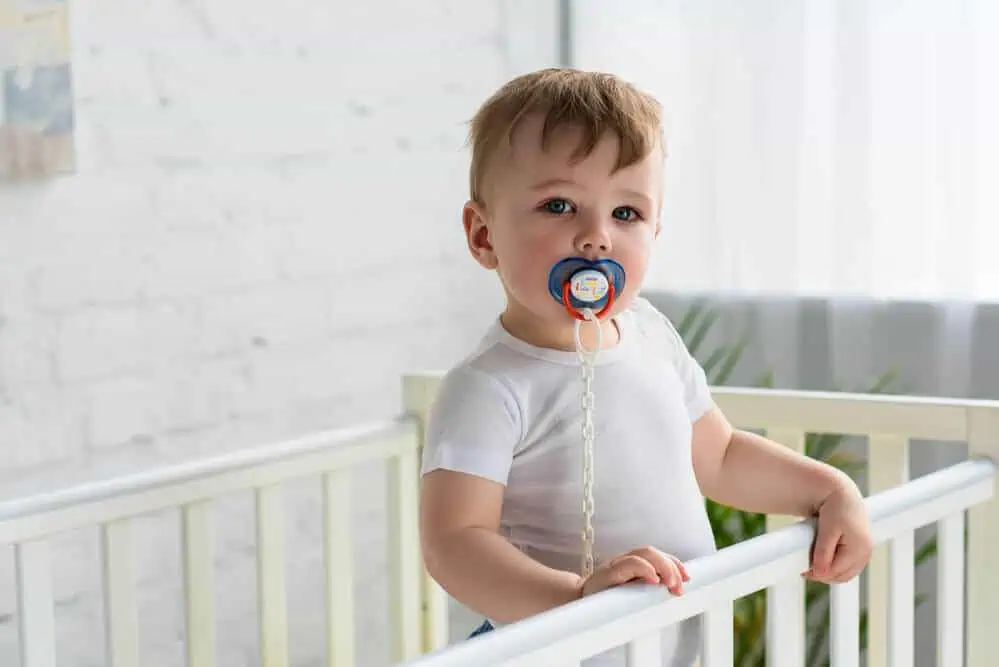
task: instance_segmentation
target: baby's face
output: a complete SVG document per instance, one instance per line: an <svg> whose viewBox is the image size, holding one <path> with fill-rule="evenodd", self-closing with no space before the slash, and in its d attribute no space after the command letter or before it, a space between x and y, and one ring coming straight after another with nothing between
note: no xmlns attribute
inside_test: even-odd
<svg viewBox="0 0 999 667"><path fill-rule="evenodd" d="M512 138L511 147L498 155L486 178L485 209L479 216L466 210L465 221L469 244L480 263L498 271L512 305L548 322L564 324L573 320L547 290L548 273L558 261L577 255L593 260L610 257L625 268L626 284L609 316L621 311L633 300L643 281L652 244L658 233L662 198L663 158L659 147L640 162L612 173L618 154L616 137L604 137L588 157L573 163L570 157L579 144L580 132L568 129L553 133L546 152L540 147L541 117L525 119Z"/></svg>

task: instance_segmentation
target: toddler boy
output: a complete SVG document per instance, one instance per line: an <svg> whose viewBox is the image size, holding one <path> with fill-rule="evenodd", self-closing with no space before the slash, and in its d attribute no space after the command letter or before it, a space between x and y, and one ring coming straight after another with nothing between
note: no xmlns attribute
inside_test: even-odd
<svg viewBox="0 0 999 667"><path fill-rule="evenodd" d="M869 560L872 544L864 503L858 488L841 472L762 437L733 428L712 401L705 375L668 320L639 295L652 245L660 233L666 151L657 101L611 74L549 68L513 79L486 100L471 122L470 198L462 213L468 249L478 263L499 276L507 304L472 353L446 374L429 418L422 471L420 534L429 573L458 601L489 619L478 632L513 622L607 588L636 580L664 586L679 596L688 577L682 562L715 551L703 497L748 511L819 517L810 577L823 582L843 582L857 575ZM583 349L598 348L592 386L594 401L593 572L581 570L583 519L583 418L577 332ZM598 323L586 322L578 328L562 270L567 259L598 270L606 276ZM696 658L700 628L693 619L663 631L663 666L690 666ZM624 665L624 651L614 650L588 661L586 665Z"/></svg>

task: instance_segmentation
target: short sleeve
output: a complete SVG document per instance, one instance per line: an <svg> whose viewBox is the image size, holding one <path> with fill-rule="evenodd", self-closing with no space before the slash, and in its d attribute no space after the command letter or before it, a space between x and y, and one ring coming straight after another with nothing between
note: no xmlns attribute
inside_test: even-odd
<svg viewBox="0 0 999 667"><path fill-rule="evenodd" d="M422 475L439 468L476 475L506 485L515 448L521 437L521 423L519 407L512 392L496 378L484 372L468 367L459 367L445 375L427 419L426 437L421 468Z"/></svg>
<svg viewBox="0 0 999 667"><path fill-rule="evenodd" d="M683 386L685 406L691 422L695 422L713 407L714 403L704 370L700 364L690 353L680 334L666 316L645 299L636 299L636 307L640 319L644 320L646 326L658 334L652 337L660 339L653 342L658 345L663 344L661 338L665 337L666 348L669 352L671 362Z"/></svg>

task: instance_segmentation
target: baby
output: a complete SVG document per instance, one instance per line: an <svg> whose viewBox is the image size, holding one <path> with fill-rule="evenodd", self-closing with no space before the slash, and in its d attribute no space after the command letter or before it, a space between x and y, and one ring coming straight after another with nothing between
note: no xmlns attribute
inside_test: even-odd
<svg viewBox="0 0 999 667"><path fill-rule="evenodd" d="M424 558L430 574L456 600L488 619L475 635L626 582L648 582L680 595L688 578L683 562L715 551L704 497L747 511L817 517L818 530L808 577L823 582L844 582L859 574L871 557L872 541L862 496L853 482L838 470L757 435L733 428L713 402L705 376L668 319L639 295L653 243L660 236L666 150L657 101L613 75L566 69L547 69L512 79L483 104L471 122L470 198L462 212L468 251L482 267L497 272L507 304L472 353L446 374L428 421L422 475L420 531ZM581 565L584 554L584 417L579 349L596 351L593 377L593 570ZM699 621L692 619L663 631L663 665L687 667L695 661L699 642ZM588 661L587 665L624 665L624 652L616 649ZM573 285L577 269L590 269L588 285ZM577 326L587 307L600 316Z"/></svg>

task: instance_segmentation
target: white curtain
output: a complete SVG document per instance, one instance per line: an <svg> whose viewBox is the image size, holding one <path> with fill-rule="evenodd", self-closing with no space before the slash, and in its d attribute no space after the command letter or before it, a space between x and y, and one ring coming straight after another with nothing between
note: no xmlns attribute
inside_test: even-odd
<svg viewBox="0 0 999 667"><path fill-rule="evenodd" d="M672 290L926 300L999 301L999 2L992 0L578 0L571 6L574 65L617 72L658 96L665 106L670 155L667 170L666 226L654 258L648 286Z"/></svg>
<svg viewBox="0 0 999 667"><path fill-rule="evenodd" d="M887 370L899 374L890 392L999 399L999 85L999 1L990 0L575 0L572 5L573 65L616 72L657 95L665 106L669 148L664 234L659 241L645 292L665 313L680 319L695 297L704 296L723 317L711 335L717 345L748 332L752 339L732 383L748 384L763 371L773 371L777 387L863 390ZM933 568L923 568L916 586L932 600L917 611L917 667L930 667L934 653ZM914 476L963 458L963 450L929 442L911 451Z"/></svg>

